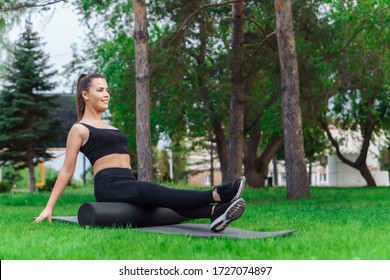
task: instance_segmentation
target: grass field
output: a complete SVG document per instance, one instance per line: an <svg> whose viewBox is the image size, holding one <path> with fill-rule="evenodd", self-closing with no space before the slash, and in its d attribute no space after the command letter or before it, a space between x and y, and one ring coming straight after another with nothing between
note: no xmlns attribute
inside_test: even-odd
<svg viewBox="0 0 390 280"><path fill-rule="evenodd" d="M117 260L124 259L161 260L210 260L231 259L308 260L341 260L367 259L371 260L390 259L390 187L372 188L311 188L311 200L286 201L286 188L245 189L243 196L247 203L247 210L242 218L232 224L232 226L250 230L263 231L273 231L296 229L300 231L289 236L255 240L236 240L224 238L202 238L139 232L131 229L97 228L82 228L76 225L54 222L50 224L46 222L33 225L32 220L43 208L48 198L49 193L14 193L0 194L1 219L0 224L0 256L1 260L36 259L49 260L53 259L72 260ZM55 207L55 215L77 215L77 211L81 203L94 200L92 187L66 191ZM209 223L208 219L195 222Z"/></svg>

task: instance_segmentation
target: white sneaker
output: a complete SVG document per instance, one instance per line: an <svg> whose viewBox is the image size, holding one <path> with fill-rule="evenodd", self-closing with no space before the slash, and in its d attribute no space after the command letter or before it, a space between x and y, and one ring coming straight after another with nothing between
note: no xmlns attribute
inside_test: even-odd
<svg viewBox="0 0 390 280"><path fill-rule="evenodd" d="M212 222L210 226L210 230L214 232L220 232L224 230L230 223L236 220L242 216L245 210L246 206L244 199L240 198L230 203L221 203L216 205L213 216L216 216L216 218L211 217L212 221ZM227 204L227 209L223 210L223 208L221 208L225 206L220 204ZM220 212L222 211L224 213L220 214L217 212ZM220 209L217 208L219 207Z"/></svg>

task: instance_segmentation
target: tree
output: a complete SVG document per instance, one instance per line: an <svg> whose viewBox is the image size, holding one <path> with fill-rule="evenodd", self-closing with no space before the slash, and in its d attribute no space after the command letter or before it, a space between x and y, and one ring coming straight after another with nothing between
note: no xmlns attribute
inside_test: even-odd
<svg viewBox="0 0 390 280"><path fill-rule="evenodd" d="M20 36L14 48L11 52L11 62L5 66L5 75L4 79L6 82L0 96L0 165L11 165L16 169L28 167L29 173L29 190L34 193L35 187L34 167L37 163L42 162L51 157L51 155L45 151L58 137L58 129L61 123L49 113L56 107L51 97L40 94L52 90L56 85L49 80L56 74L56 71L50 71L51 65L48 64L49 57L45 54L41 48L43 44L37 33L32 31L32 27L30 23L26 23L26 29Z"/></svg>
<svg viewBox="0 0 390 280"><path fill-rule="evenodd" d="M60 2L66 2L69 0L48 0L44 1L36 0L10 0L4 1L6 0L0 0L0 12L6 12L24 10L32 8L46 8L51 5L53 5Z"/></svg>
<svg viewBox="0 0 390 280"><path fill-rule="evenodd" d="M146 181L153 181L153 176L152 149L151 144L150 119L150 103L149 80L148 49L148 39L146 5L144 0L133 0L134 18L135 22L134 27L135 51L136 83L136 94L137 136L138 173L138 179Z"/></svg>
<svg viewBox="0 0 390 280"><path fill-rule="evenodd" d="M240 0L225 1L218 3L202 0L183 1L174 2L154 1L148 5L150 15L154 24L150 27L150 47L149 51L151 64L151 128L153 144L157 143L159 133L169 136L173 142L181 142L185 137L204 140L192 141L194 145L208 139L216 142L223 180L227 181L227 175L229 136L229 103L232 84L231 62L232 58L231 40L232 26L225 16L231 14L231 4ZM246 52L250 54L240 65L245 65L243 85L246 96L244 102L250 106L242 114L245 120L244 132L247 143L255 138L257 145L248 145L241 154L245 154L244 168L250 184L257 187L264 186L264 178L267 174L269 161L282 142L276 135L281 135L280 114L277 110L280 97L277 88L279 81L278 77L276 44L273 21L266 17L264 27L252 24L253 20L246 20L247 29L251 29L247 40L240 45L241 52ZM133 90L135 82L133 68L134 64L133 39L128 35L131 30L126 22L134 22L130 14L124 13L128 8L125 3L115 0L106 2L91 3L85 13L86 17L105 16L99 22L105 30L109 29L104 39L94 40L97 34L101 36L102 32L92 33L90 52L88 60L95 61L99 71L104 73L108 78L113 94L111 108L112 122L129 134L129 146L130 152L135 150L135 140L131 135L137 135L133 125L136 115L128 104L135 101ZM255 1L245 1L247 8L255 18L262 9ZM256 133L252 133L254 127L259 128ZM262 51L263 44L268 48ZM97 31L94 25L92 31ZM109 13L104 12L109 9Z"/></svg>
<svg viewBox="0 0 390 280"><path fill-rule="evenodd" d="M231 20L227 20L227 15L231 15L231 4L240 0L223 1L195 0L185 0L169 2L159 0L148 3L148 16L151 23L149 27L149 44L150 70L153 77L150 82L151 100L151 128L153 144L156 144L159 134L168 135L170 140L179 141L187 137L195 144L209 139L216 143L218 156L224 181L227 181L228 150L231 131L229 130L230 114L229 102L232 89L232 76L231 61L234 53L231 46L232 32ZM245 93L243 118L245 125L243 129L244 139L244 170L249 186L262 187L268 174L268 164L283 145L283 131L281 117L280 75L279 60L275 28L275 10L272 2L246 0L245 5L245 21L244 40L239 47L246 56L241 65L244 72L243 89ZM99 22L107 32L99 32L89 38L92 54L88 60L95 61L99 71L106 75L114 93L111 106L112 122L129 134L129 149L134 152L135 148L135 113L132 106L127 106L136 100L133 90L135 86L133 39L129 36L133 22L131 8L126 1L112 0L103 2L87 1L92 9L91 17L100 16ZM318 133L318 125L313 121L320 106L327 103L321 94L323 88L316 67L322 48L318 41L327 40L328 29L321 30L317 21L321 19L318 15L322 4L315 1L307 1L299 0L294 7L294 24L298 27L297 46L300 56L299 65L301 74L300 81L304 134L311 141L305 141L305 153L311 160L319 154L318 145L323 149L323 133Z"/></svg>
<svg viewBox="0 0 390 280"><path fill-rule="evenodd" d="M298 199L310 197L310 191L308 178L306 168L303 138L301 113L299 97L299 82L298 65L295 44L295 40L292 17L291 0L275 0L275 7L277 26L277 34L279 51L281 78L282 102L283 129L284 133L284 150L286 166L287 195L288 199Z"/></svg>
<svg viewBox="0 0 390 280"><path fill-rule="evenodd" d="M232 4L232 20L233 24L232 45L232 52L233 50L231 69L232 67L232 76L231 80L232 84L230 106L230 133L227 181L231 181L241 175L242 171L244 140L244 114L245 110L244 105L244 77L243 73L244 61L244 54L242 45L244 41L244 11L245 5L244 0Z"/></svg>
<svg viewBox="0 0 390 280"><path fill-rule="evenodd" d="M325 70L323 75L328 82L325 91L324 99L329 101L329 109L319 117L322 126L335 150L337 155L342 162L358 170L366 181L368 186L376 186L376 183L366 163L367 156L372 136L384 132L389 136L390 126L390 113L389 106L390 102L388 69L389 61L389 49L388 45L389 29L386 24L386 13L389 9L389 5L383 1L361 1L355 2L341 1L343 2L329 4L328 14L324 15L332 29L333 38L325 49L329 50L324 54ZM355 160L350 160L343 155L340 146L340 142L334 138L329 129L329 125L334 125L338 128L347 131L360 131L362 141L359 154Z"/></svg>
<svg viewBox="0 0 390 280"><path fill-rule="evenodd" d="M276 44L271 40L274 36L273 27L268 18L263 20L266 24L262 26L251 18L261 12L263 7L252 1L246 1L247 11L250 11L246 20L245 38L234 51L231 47L232 27L225 19L226 15L231 13L227 5L237 1L228 1L217 3L198 1L185 1L186 5L176 3L163 8L165 17L162 21L174 20L179 27L175 30L171 54L166 62L162 63L154 77L160 80L160 96L159 103L166 113L161 119L167 123L162 128L176 133L177 121L172 122L173 112L184 115L180 119L189 122L184 128L189 132L188 137L193 137L211 140L216 143L223 181L227 181L228 158L239 154L240 162L239 174L243 163L248 182L251 186L262 187L268 172L268 164L273 155L282 145L279 126L280 113L275 114L279 98L276 88L278 83L276 64L277 59ZM229 111L232 115L238 111L228 107L233 85L232 78L232 66L234 60L235 71L243 76L234 82L246 93L240 108L245 109L236 117L244 121L245 126L241 128L241 139L245 138L245 148L240 151L235 149L232 156L227 150L233 133L229 128ZM234 54L240 55L241 63L237 60ZM163 36L161 40L172 40L167 36ZM177 109L173 111L172 104ZM173 11L167 15L166 11ZM241 160L244 153L244 161Z"/></svg>

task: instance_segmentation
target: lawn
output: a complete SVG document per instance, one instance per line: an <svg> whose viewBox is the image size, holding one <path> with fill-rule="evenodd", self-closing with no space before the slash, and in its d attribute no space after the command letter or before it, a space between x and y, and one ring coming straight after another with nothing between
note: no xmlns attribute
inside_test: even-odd
<svg viewBox="0 0 390 280"><path fill-rule="evenodd" d="M49 193L14 193L0 194L0 201L2 217L0 221L0 259L5 260L27 259L102 260L138 259L145 260L192 260L247 259L256 260L260 259L279 260L341 260L367 259L371 260L390 259L390 187L379 187L375 188L311 188L312 198L308 200L286 201L286 188L245 189L243 196L247 203L247 210L242 218L231 225L247 230L266 231L274 231L296 229L300 231L289 236L254 240L238 240L223 238L202 238L139 232L135 230L123 228L82 228L76 225L57 222L33 224L32 220L43 208L48 198ZM55 208L55 215L77 215L77 210L81 203L94 200L92 187L66 190ZM209 223L208 219L195 222Z"/></svg>

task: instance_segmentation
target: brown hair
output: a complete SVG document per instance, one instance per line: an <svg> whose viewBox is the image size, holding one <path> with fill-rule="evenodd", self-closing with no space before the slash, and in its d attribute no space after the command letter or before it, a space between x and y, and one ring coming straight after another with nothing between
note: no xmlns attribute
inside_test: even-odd
<svg viewBox="0 0 390 280"><path fill-rule="evenodd" d="M90 88L93 79L98 78L106 79L105 78L105 77L99 74L80 74L80 75L77 82L77 95L76 102L77 122L81 120L84 114L85 110L85 102L83 98L82 93L84 91L88 92Z"/></svg>

